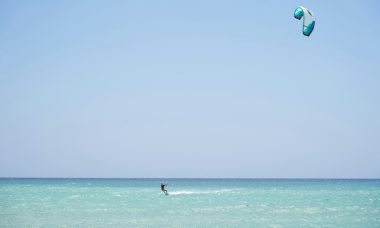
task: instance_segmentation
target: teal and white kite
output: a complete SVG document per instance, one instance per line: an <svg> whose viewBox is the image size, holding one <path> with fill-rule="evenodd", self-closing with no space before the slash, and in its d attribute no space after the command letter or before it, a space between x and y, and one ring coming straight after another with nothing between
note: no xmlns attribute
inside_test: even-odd
<svg viewBox="0 0 380 228"><path fill-rule="evenodd" d="M311 11L306 8L302 6L301 6L297 8L296 9L294 13L294 17L299 20L303 17L303 34L306 36L311 36L309 35L313 32L315 24L315 19L314 15Z"/></svg>

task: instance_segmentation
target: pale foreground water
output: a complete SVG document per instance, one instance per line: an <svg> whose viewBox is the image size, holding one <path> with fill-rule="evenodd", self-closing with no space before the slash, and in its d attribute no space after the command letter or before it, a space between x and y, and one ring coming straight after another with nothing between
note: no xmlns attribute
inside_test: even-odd
<svg viewBox="0 0 380 228"><path fill-rule="evenodd" d="M168 188L170 195L166 196L160 191L160 179L0 179L0 227L380 227L380 180L282 180L232 179L170 179Z"/></svg>

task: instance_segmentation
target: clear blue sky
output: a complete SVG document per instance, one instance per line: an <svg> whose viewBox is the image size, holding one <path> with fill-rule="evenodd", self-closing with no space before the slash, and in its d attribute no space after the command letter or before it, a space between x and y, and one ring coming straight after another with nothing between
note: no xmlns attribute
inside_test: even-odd
<svg viewBox="0 0 380 228"><path fill-rule="evenodd" d="M286 177L305 178L380 178L380 62L379 1L167 1L8 1L0 0L0 176L25 177L242 177L281 178ZM301 34L302 22L293 18L294 9L300 5L307 7L316 14L317 20L314 32L309 39Z"/></svg>

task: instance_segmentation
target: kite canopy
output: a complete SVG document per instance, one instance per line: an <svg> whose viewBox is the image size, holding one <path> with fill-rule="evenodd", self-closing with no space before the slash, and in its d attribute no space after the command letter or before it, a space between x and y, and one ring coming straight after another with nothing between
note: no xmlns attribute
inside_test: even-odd
<svg viewBox="0 0 380 228"><path fill-rule="evenodd" d="M296 9L294 13L294 17L299 20L303 17L303 34L306 36L311 36L309 35L313 32L315 24L315 19L314 15L311 11L306 8L302 6L301 6L297 8Z"/></svg>

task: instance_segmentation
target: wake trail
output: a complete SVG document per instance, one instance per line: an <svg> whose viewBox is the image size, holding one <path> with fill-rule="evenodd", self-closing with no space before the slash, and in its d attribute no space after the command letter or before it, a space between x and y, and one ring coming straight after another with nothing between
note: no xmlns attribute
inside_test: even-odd
<svg viewBox="0 0 380 228"><path fill-rule="evenodd" d="M168 192L170 196L171 195L191 195L208 194L219 194L223 193L232 192L232 190L228 189L223 189L221 190L204 191L176 191Z"/></svg>

